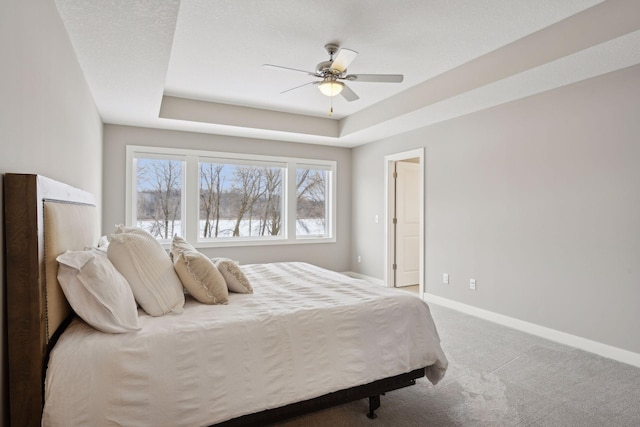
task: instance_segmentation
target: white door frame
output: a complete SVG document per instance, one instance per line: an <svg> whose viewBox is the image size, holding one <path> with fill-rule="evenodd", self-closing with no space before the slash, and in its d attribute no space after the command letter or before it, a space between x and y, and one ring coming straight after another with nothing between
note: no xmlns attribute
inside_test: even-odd
<svg viewBox="0 0 640 427"><path fill-rule="evenodd" d="M419 174L420 178L419 187L419 268L419 294L422 298L424 294L425 276L425 246L424 242L425 220L424 208L425 194L424 186L425 180L424 178L425 162L424 156L425 148L420 148L412 150L393 154L385 156L385 178L386 182L385 191L385 253L384 274L385 286L389 287L393 287L393 270L394 240L392 235L393 231L393 203L394 197L393 174L393 170L392 166L394 162L414 158L419 158L420 169Z"/></svg>

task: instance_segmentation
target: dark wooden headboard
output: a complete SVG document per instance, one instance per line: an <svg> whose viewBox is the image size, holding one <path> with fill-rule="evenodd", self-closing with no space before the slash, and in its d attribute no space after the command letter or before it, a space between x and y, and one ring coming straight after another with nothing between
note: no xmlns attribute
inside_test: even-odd
<svg viewBox="0 0 640 427"><path fill-rule="evenodd" d="M4 174L5 265L6 273L10 417L12 426L40 426L44 400L44 380L49 351L73 314L57 281L57 266L56 257L66 250L80 250L96 244L99 237L98 215L94 195L39 175Z"/></svg>

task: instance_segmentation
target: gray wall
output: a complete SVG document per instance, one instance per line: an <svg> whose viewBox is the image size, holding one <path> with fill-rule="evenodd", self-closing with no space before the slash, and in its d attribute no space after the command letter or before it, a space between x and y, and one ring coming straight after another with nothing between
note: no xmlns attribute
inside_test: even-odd
<svg viewBox="0 0 640 427"><path fill-rule="evenodd" d="M216 256L228 257L239 260L242 264L283 261L301 261L310 262L333 270L344 271L349 267L351 216L351 150L344 148L242 138L114 125L105 125L104 132L104 189L103 230L107 233L112 231L115 224L125 223L125 167L126 145L140 145L231 152L331 160L337 160L337 242L333 243L200 249L211 257Z"/></svg>
<svg viewBox="0 0 640 427"><path fill-rule="evenodd" d="M53 1L43 0L25 1L3 1L0 6L0 50L1 54L0 81L0 175L9 172L41 174L95 193L100 201L102 185L102 124L86 82ZM2 311L0 322L2 337L0 344L1 387L0 400L1 424L8 425L8 407L6 337L6 311L3 249L0 253L3 286L0 295ZM0 209L0 224L4 220Z"/></svg>
<svg viewBox="0 0 640 427"><path fill-rule="evenodd" d="M426 292L446 298L634 352L640 353L640 335L636 331L640 315L640 66L633 67L360 147L353 151L353 223L352 270L383 280L384 225L372 222L374 213L384 217L384 155L425 146L426 222ZM469 291L469 278L477 279L477 291ZM442 273L450 274L450 285L442 285ZM362 264L354 262L357 255L362 255Z"/></svg>

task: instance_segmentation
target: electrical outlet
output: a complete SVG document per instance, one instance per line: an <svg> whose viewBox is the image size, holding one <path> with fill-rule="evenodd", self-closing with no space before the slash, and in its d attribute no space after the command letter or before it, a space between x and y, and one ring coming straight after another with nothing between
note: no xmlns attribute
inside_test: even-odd
<svg viewBox="0 0 640 427"><path fill-rule="evenodd" d="M474 279L470 279L469 285L470 289L475 291L476 289L476 280Z"/></svg>
<svg viewBox="0 0 640 427"><path fill-rule="evenodd" d="M360 263L361 263L361 257L359 254L357 257L357 262Z"/></svg>
<svg viewBox="0 0 640 427"><path fill-rule="evenodd" d="M446 273L444 273L443 276L443 284L449 284L449 275Z"/></svg>

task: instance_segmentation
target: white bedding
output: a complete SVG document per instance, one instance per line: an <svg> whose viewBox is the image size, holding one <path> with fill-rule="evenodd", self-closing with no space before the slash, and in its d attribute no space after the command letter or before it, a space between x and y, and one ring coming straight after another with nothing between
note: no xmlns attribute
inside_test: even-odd
<svg viewBox="0 0 640 427"><path fill-rule="evenodd" d="M188 298L183 314L152 317L140 312L140 331L126 334L100 333L76 318L65 331L52 352L46 377L43 422L44 426L101 425L144 426L204 426L262 410L277 407L428 366L427 377L435 384L444 375L447 365L427 304L410 294L377 286L304 263L277 263L241 267L254 287L255 294L231 294L228 305L205 305Z"/></svg>

